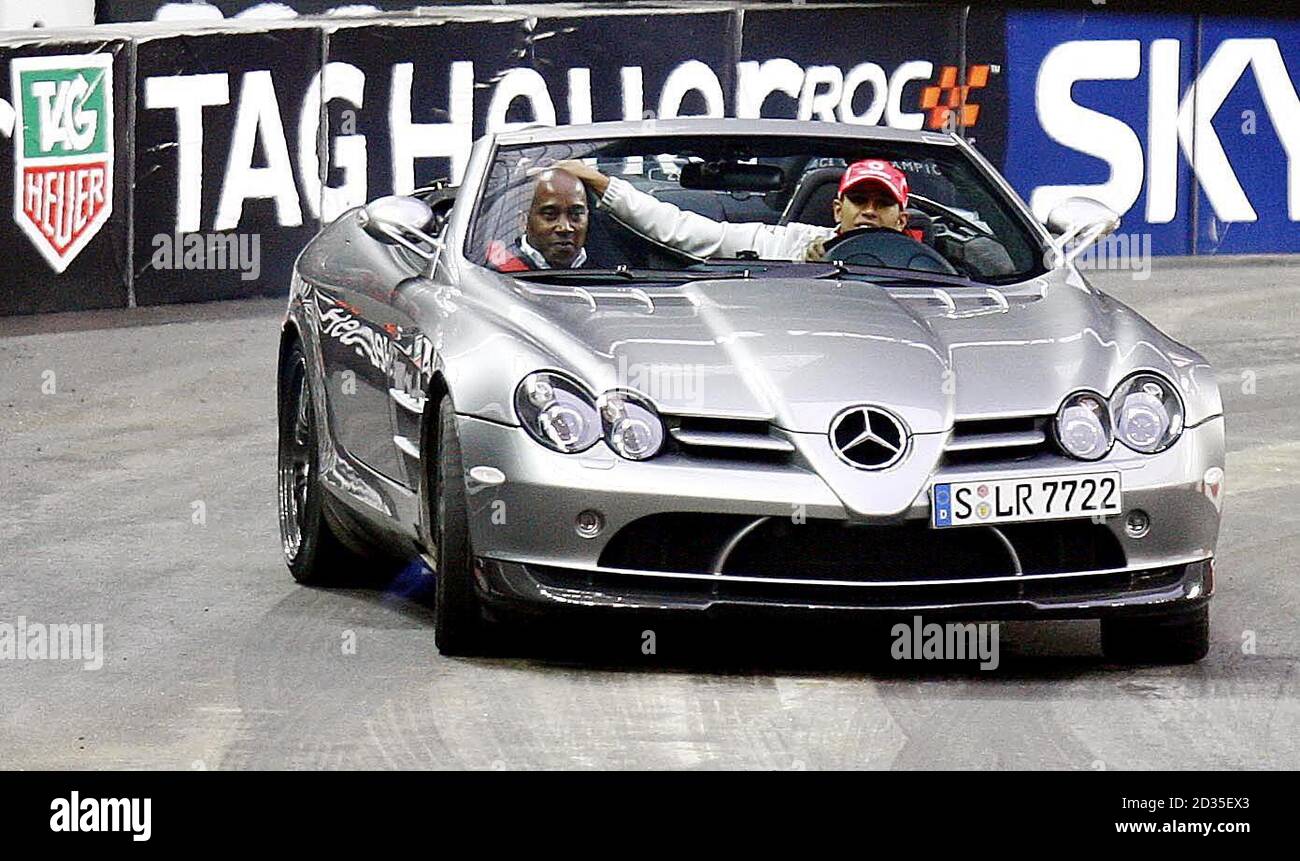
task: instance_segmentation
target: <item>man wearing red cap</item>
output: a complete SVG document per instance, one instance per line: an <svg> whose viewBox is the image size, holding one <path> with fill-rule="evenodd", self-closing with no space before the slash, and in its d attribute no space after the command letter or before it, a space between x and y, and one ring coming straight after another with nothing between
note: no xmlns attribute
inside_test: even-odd
<svg viewBox="0 0 1300 861"><path fill-rule="evenodd" d="M782 225L719 222L681 208L638 190L621 178L608 176L580 161L563 161L555 166L581 179L599 197L598 206L651 239L697 257L735 257L744 251L755 251L760 258L799 261L824 259L824 242L846 231L867 226L904 230L907 223L908 182L904 174L886 160L866 159L850 164L841 178L838 194L832 205L836 228L797 223Z"/></svg>

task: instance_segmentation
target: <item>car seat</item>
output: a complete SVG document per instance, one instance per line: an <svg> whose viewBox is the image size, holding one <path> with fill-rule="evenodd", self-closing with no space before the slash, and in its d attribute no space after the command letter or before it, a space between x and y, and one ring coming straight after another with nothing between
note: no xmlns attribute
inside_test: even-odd
<svg viewBox="0 0 1300 861"><path fill-rule="evenodd" d="M800 179L778 223L783 225L791 223L798 223L829 227L835 227L832 204L838 195L838 185L845 169L840 167L822 167L806 172Z"/></svg>

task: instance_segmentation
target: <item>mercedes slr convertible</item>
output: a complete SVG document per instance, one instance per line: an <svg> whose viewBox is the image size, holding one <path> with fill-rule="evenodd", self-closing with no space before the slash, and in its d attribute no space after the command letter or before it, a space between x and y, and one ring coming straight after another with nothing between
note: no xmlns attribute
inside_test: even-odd
<svg viewBox="0 0 1300 861"><path fill-rule="evenodd" d="M1084 279L1077 256L1116 228L1118 216L1097 202L1069 197L1041 224L980 152L956 135L813 122L694 119L508 130L476 141L457 187L441 184L374 201L340 216L306 246L294 269L279 358L279 515L285 558L295 579L314 585L421 559L434 575L434 641L445 655L490 650L503 625L537 614L610 612L892 614L988 619L1099 618L1105 656L1115 662L1191 662L1205 656L1224 471L1224 420L1214 372L1205 359ZM890 217L846 220L872 206Z"/></svg>

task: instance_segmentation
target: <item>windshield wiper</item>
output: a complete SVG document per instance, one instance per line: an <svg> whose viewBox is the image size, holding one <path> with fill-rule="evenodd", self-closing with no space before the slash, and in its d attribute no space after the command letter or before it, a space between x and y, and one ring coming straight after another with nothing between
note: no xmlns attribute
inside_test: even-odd
<svg viewBox="0 0 1300 861"><path fill-rule="evenodd" d="M966 276L912 269L847 263L839 260L826 260L827 264L835 268L832 271L818 277L822 279L839 279L846 275L866 277L882 281L896 281L938 283L959 286L981 286Z"/></svg>
<svg viewBox="0 0 1300 861"><path fill-rule="evenodd" d="M612 269L548 269L509 273L513 277L528 281L539 281L582 282L589 281L616 282L678 282L751 278L749 270L734 271L664 270L649 269L645 270L635 270L625 266Z"/></svg>

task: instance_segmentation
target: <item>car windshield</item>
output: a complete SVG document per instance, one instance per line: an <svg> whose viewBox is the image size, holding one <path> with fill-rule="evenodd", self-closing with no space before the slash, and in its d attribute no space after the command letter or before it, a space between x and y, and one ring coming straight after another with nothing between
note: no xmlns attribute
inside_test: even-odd
<svg viewBox="0 0 1300 861"><path fill-rule="evenodd" d="M671 280L704 271L736 271L738 261L747 265L746 275L788 270L789 264L809 261L833 264L839 274L885 273L901 278L937 276L947 279L1002 285L1043 273L1043 246L1021 213L962 149L952 144L787 136L739 137L695 135L601 139L497 147L464 250L473 263L525 277L581 281L607 275L640 280ZM637 206L620 214L598 206L591 179L578 185L568 173L557 183L552 167L568 160L627 183L616 187ZM873 177L848 187L841 200L840 184L848 166L865 161ZM718 228L680 213L693 213L745 229L728 229L725 242L709 244ZM859 215L843 215L851 200ZM879 210L879 215L860 215L866 209Z"/></svg>

